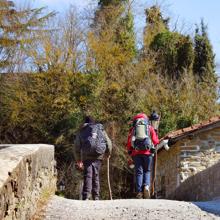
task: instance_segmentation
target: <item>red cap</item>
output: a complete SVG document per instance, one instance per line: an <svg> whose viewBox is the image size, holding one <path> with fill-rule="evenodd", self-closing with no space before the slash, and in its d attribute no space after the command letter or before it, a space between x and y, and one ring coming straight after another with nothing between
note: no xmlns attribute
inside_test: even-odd
<svg viewBox="0 0 220 220"><path fill-rule="evenodd" d="M132 124L133 122L134 121L139 118L143 118L148 119L148 116L146 114L142 113L138 113L138 114L134 116L132 120L128 122L128 124Z"/></svg>
<svg viewBox="0 0 220 220"><path fill-rule="evenodd" d="M133 121L139 118L143 118L148 119L148 116L147 115L143 113L141 113L137 114L137 115L133 117Z"/></svg>

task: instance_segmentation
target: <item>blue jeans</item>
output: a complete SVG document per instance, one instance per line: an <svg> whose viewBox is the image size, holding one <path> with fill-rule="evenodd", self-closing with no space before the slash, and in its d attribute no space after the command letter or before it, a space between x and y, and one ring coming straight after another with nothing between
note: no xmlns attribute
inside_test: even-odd
<svg viewBox="0 0 220 220"><path fill-rule="evenodd" d="M151 171L152 159L153 159L152 155L137 155L133 157L134 162L135 166L136 184L137 193L138 192L142 192L143 190L143 186L144 186L148 185L150 188L151 176Z"/></svg>

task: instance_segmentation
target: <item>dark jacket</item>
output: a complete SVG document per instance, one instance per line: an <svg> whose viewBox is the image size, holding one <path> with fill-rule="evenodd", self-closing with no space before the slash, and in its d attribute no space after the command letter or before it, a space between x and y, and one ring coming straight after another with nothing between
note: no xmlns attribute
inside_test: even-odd
<svg viewBox="0 0 220 220"><path fill-rule="evenodd" d="M74 152L75 160L77 161L94 160L96 159L103 160L104 156L104 153L103 155L95 156L91 156L83 154L81 148L82 147L81 144L82 143L80 139L81 139L80 134L81 130L86 126L89 124L85 123L81 129L77 132L76 137L74 143ZM105 154L109 154L110 155L112 151L112 143L107 134L105 130L103 128L103 131L102 131L105 137L106 141L106 145L107 145Z"/></svg>

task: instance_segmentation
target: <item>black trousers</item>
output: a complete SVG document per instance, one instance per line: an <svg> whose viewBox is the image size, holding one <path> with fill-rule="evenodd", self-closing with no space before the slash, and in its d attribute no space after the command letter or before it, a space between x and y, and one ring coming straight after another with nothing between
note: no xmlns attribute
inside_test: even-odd
<svg viewBox="0 0 220 220"><path fill-rule="evenodd" d="M100 192L100 185L99 174L101 166L101 160L85 160L84 162L83 160L84 168L84 179L82 196L84 200L90 197L91 194L93 198L93 199L98 198L99 198Z"/></svg>

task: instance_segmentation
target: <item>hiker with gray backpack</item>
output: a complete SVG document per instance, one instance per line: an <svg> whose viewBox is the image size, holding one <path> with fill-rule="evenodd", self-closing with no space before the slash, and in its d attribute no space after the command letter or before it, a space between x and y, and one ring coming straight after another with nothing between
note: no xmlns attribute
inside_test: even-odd
<svg viewBox="0 0 220 220"><path fill-rule="evenodd" d="M104 129L103 125L101 123L97 123L89 116L85 116L85 120L83 125L77 134L75 139L74 146L75 144L74 150L74 154L76 162L76 166L83 171L84 175L84 180L83 184L82 197L83 200L88 200L92 197L95 200L99 200L100 194L100 185L99 174L102 162L105 156L109 158L112 150L112 143Z"/></svg>
<svg viewBox="0 0 220 220"><path fill-rule="evenodd" d="M129 131L127 143L126 147L129 155L131 156L135 166L135 170L136 188L137 193L136 198L140 199L143 198L147 199L150 198L151 171L153 156L156 150L155 147L159 142L158 137L153 127L150 125L148 117L144 113L140 113L133 117L132 126Z"/></svg>

